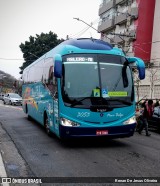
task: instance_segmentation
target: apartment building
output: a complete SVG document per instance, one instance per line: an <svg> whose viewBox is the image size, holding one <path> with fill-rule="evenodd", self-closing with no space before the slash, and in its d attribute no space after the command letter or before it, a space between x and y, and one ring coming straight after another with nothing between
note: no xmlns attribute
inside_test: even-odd
<svg viewBox="0 0 160 186"><path fill-rule="evenodd" d="M145 62L147 66L155 65L155 62L151 59L158 58L160 62L160 42L159 45L159 49L157 49L157 45L153 45L155 41L160 40L160 23L160 13L158 9L160 8L160 0L102 0L99 9L99 13L100 21L98 26L98 30L101 34L101 38L106 41L112 43L121 48L125 51L128 56L134 56L142 58ZM160 99L160 80L159 83L156 76L160 71L160 69L154 69L146 68L146 79L142 81L137 85L134 86L141 86L138 88L140 99L146 94L148 98L156 98ZM159 32L156 32L158 28Z"/></svg>
<svg viewBox="0 0 160 186"><path fill-rule="evenodd" d="M151 56L151 62L152 62L157 66L159 66L160 64L160 0L156 0L154 15L153 31L152 40Z"/></svg>

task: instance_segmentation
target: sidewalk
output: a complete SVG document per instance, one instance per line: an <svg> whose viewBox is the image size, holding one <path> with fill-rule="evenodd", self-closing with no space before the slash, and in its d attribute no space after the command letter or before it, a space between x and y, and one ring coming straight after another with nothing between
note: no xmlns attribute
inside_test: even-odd
<svg viewBox="0 0 160 186"><path fill-rule="evenodd" d="M0 152L0 176L1 178L5 177L6 179L7 175L6 172L3 161L1 154ZM0 183L0 185L5 186L9 186L9 184L7 183Z"/></svg>

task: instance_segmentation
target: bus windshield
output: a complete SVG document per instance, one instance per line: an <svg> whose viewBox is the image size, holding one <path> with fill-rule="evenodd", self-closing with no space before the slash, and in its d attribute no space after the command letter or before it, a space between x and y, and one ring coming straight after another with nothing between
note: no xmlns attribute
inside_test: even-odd
<svg viewBox="0 0 160 186"><path fill-rule="evenodd" d="M132 76L131 71L128 65L126 65L126 59L121 56L108 55L102 54L72 54L72 56L70 55L63 57L63 76L61 81L62 93L62 97L65 105L70 107L89 108L92 106L96 106L105 105L112 108L120 107L124 107L132 104L132 99L133 87Z"/></svg>

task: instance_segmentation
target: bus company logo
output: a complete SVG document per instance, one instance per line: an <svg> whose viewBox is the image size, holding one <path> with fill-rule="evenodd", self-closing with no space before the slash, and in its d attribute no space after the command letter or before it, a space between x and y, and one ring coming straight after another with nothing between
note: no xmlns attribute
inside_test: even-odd
<svg viewBox="0 0 160 186"><path fill-rule="evenodd" d="M105 112L108 110L106 109L97 109L97 112L102 112L100 113Z"/></svg>
<svg viewBox="0 0 160 186"><path fill-rule="evenodd" d="M112 114L108 113L107 116L108 117L116 117L120 118L124 116L122 113L118 113Z"/></svg>

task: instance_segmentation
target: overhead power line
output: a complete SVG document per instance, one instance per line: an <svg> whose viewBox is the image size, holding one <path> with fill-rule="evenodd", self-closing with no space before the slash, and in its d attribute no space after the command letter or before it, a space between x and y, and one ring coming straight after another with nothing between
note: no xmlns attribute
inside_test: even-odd
<svg viewBox="0 0 160 186"><path fill-rule="evenodd" d="M79 37L85 33L90 27L88 26L86 27L77 33L69 36L70 38Z"/></svg>
<svg viewBox="0 0 160 186"><path fill-rule="evenodd" d="M86 27L77 33L75 34L70 35L69 38L75 38L76 36L76 38L81 36L82 35L88 30L92 27L89 25L90 26L86 25L88 26ZM99 22L99 18L98 18L93 21L91 23L92 26L98 23Z"/></svg>
<svg viewBox="0 0 160 186"><path fill-rule="evenodd" d="M91 25L93 24L89 24L82 20L78 18L72 18L75 19L78 21L80 21L87 25L91 28L95 30L96 31L98 32L96 33L104 34L102 35L111 41L111 42L115 42L105 34L101 32L100 32L95 28Z"/></svg>
<svg viewBox="0 0 160 186"><path fill-rule="evenodd" d="M2 60L23 60L24 62L24 59L16 59L4 58L0 58Z"/></svg>

